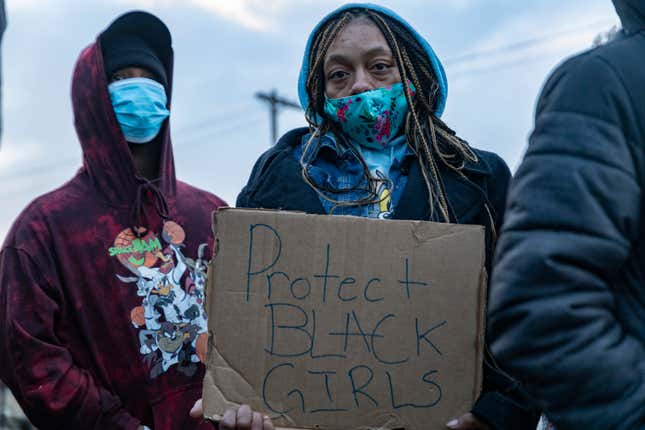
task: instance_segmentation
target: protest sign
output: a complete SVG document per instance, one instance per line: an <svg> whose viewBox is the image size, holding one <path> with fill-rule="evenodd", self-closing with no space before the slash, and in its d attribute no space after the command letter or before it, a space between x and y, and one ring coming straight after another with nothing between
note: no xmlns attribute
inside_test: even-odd
<svg viewBox="0 0 645 430"><path fill-rule="evenodd" d="M224 209L214 214L214 231L219 245L209 271L207 302L210 339L204 390L205 416L217 420L228 406L245 403L273 418L276 426L298 428L344 429L371 428L441 429L448 420L469 411L480 390L483 341L483 311L485 306L484 227L412 221L379 220L341 216L325 216L264 210Z"/></svg>

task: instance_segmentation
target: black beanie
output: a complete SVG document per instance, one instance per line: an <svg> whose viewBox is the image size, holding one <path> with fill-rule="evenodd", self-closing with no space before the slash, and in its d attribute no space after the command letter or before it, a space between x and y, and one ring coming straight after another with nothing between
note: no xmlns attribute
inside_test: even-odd
<svg viewBox="0 0 645 430"><path fill-rule="evenodd" d="M162 21L153 15L142 11L133 11L120 16L99 36L104 61L106 76L109 81L114 72L126 67L141 67L150 71L159 82L168 90L168 75L167 70L171 67L172 59L171 35L168 29Z"/></svg>
<svg viewBox="0 0 645 430"><path fill-rule="evenodd" d="M167 75L164 66L159 58L152 48L143 40L135 36L125 35L124 36L115 38L108 45L103 47L103 54L106 72L108 81L114 73L120 69L128 67L141 67L151 72L157 80L167 88Z"/></svg>

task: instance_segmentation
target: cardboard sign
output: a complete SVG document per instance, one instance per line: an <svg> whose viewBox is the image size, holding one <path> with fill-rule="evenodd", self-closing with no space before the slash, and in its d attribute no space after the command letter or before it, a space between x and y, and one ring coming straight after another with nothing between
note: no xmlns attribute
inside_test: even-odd
<svg viewBox="0 0 645 430"><path fill-rule="evenodd" d="M485 306L484 227L412 221L379 220L341 216L323 216L263 210L223 209L214 215L214 228L219 248L210 268L207 301L210 337L204 391L205 416L218 420L228 406L245 404L272 417L276 426L299 428L345 429L372 428L439 429L450 419L469 411L480 390L483 341L483 311Z"/></svg>

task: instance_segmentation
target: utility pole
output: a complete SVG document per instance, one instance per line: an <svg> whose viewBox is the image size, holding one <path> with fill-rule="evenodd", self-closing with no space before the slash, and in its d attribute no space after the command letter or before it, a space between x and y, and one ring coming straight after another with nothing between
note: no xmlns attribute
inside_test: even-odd
<svg viewBox="0 0 645 430"><path fill-rule="evenodd" d="M259 92L255 94L256 98L264 102L269 103L271 120L271 145L276 144L278 129L278 115L280 107L291 108L301 110L301 106L297 103L282 97L278 96L277 91L273 88L270 93Z"/></svg>

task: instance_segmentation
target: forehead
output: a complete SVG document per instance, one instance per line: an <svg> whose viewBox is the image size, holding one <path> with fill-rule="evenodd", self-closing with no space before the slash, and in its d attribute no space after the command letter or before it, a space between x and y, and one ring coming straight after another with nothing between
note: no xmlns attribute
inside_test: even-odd
<svg viewBox="0 0 645 430"><path fill-rule="evenodd" d="M138 66L125 66L114 71L113 75L118 74L127 74L144 75L148 75L152 76L153 72L144 67Z"/></svg>
<svg viewBox="0 0 645 430"><path fill-rule="evenodd" d="M386 40L382 32L369 18L360 17L348 23L336 36L325 56L326 59L332 55L346 51L351 52L356 52L369 51L379 47L388 52L391 52Z"/></svg>

